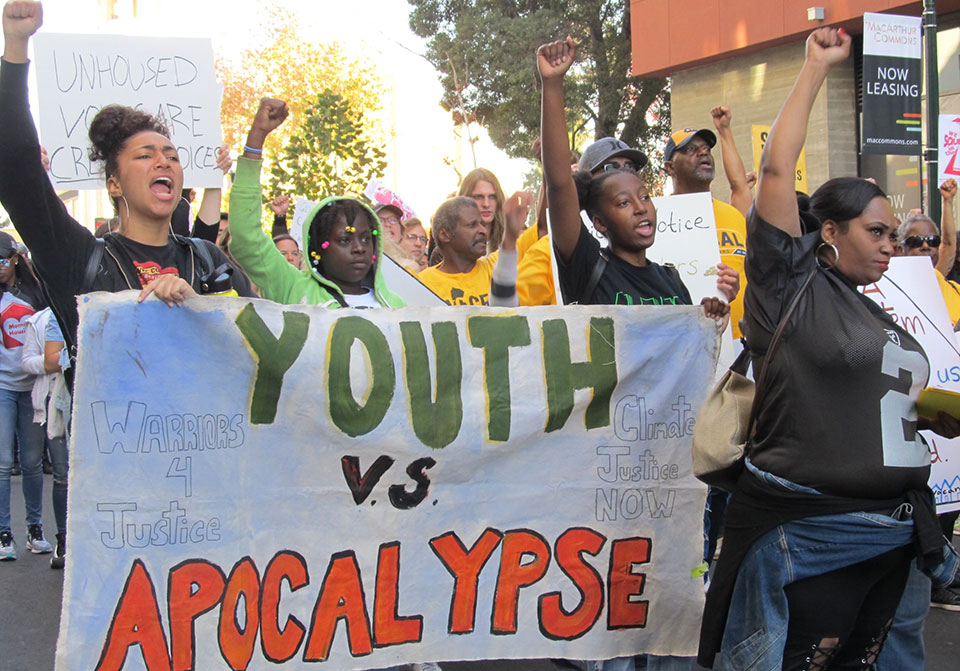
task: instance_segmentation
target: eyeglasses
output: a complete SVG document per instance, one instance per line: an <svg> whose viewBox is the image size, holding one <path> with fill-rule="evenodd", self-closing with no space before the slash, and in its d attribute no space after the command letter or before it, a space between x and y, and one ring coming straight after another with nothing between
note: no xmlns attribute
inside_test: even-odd
<svg viewBox="0 0 960 671"><path fill-rule="evenodd" d="M413 242L419 241L423 244L427 244L428 240L427 236L419 236L413 233L405 234L405 238Z"/></svg>
<svg viewBox="0 0 960 671"><path fill-rule="evenodd" d="M917 249L921 247L926 243L930 248L939 247L941 240L941 236L937 235L930 235L928 236L909 236L902 241L903 246L910 249Z"/></svg>
<svg viewBox="0 0 960 671"><path fill-rule="evenodd" d="M621 164L612 162L603 164L599 167L605 172L610 172L622 169L629 170L633 172L639 172L640 168L637 164L628 161Z"/></svg>
<svg viewBox="0 0 960 671"><path fill-rule="evenodd" d="M0 258L0 267L10 267L12 264L12 257L8 258Z"/></svg>
<svg viewBox="0 0 960 671"><path fill-rule="evenodd" d="M393 227L394 226L399 226L401 222L396 216L386 216L381 219L381 223L385 225Z"/></svg>

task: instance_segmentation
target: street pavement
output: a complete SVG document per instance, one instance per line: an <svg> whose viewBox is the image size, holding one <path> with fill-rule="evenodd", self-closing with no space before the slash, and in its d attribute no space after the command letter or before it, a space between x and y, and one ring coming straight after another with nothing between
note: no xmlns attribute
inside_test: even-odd
<svg viewBox="0 0 960 671"><path fill-rule="evenodd" d="M62 595L63 572L49 568L49 555L34 555L25 549L25 531L15 521L13 530L17 541L19 558L14 562L0 562L0 671L45 671L53 669ZM931 609L926 624L927 671L956 671L960 666L960 613ZM444 671L552 671L558 667L545 660L527 660L513 661L495 660L475 663L458 662L442 664ZM44 476L44 530L48 540L53 541L56 528L50 504L51 476ZM13 520L22 521L24 508L19 476L12 479L11 511ZM954 543L959 547L960 537L954 535Z"/></svg>

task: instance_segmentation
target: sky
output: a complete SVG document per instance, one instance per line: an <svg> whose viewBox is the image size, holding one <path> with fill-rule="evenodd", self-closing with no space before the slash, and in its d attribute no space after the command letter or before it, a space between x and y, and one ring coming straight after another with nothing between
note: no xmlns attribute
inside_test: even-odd
<svg viewBox="0 0 960 671"><path fill-rule="evenodd" d="M410 31L408 21L409 6L405 0L351 0L347 3L300 0L274 0L290 9L302 22L302 34L319 42L339 41L348 53L371 59L384 85L392 91L383 100L384 135L396 137L395 150L388 152L388 165L383 182L397 191L425 221L447 195L457 187L457 174L443 159L453 157L455 145L451 117L437 104L443 92L436 71L422 56L426 43ZM122 18L129 0L116 0L120 18L109 23L110 33L167 37L212 37L215 53L236 55L256 36L258 8L265 0L137 0L141 19L136 22ZM95 0L47 0L44 4L44 30L52 32L98 32L99 14ZM478 166L489 168L497 175L506 194L521 188L524 172L530 167L526 161L511 159L491 144L483 132L474 125L474 133L481 137L475 146ZM473 168L467 147L464 167Z"/></svg>

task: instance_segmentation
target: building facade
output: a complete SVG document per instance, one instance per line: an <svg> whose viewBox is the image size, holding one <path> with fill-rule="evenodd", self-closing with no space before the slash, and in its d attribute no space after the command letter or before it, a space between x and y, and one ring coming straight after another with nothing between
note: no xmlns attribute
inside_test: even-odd
<svg viewBox="0 0 960 671"><path fill-rule="evenodd" d="M808 183L810 192L831 177L857 175L874 178L887 190L898 217L921 204L921 157L860 155L860 84L862 65L863 12L873 12L921 16L923 3L891 0L704 0L695 2L676 0L630 0L634 75L640 76L670 76L672 127L713 128L709 110L720 103L731 107L733 134L747 170L754 168L754 125L771 126L803 63L805 41L810 32L821 26L842 27L854 37L854 55L831 73L812 110L805 149ZM938 59L941 113L960 112L960 0L937 0L938 28ZM715 181L714 195L724 200L730 193L723 177Z"/></svg>

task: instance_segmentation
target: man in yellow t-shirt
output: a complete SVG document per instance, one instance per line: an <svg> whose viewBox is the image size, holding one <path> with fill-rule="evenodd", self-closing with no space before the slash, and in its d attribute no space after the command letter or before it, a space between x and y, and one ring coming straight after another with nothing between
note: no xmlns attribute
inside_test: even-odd
<svg viewBox="0 0 960 671"><path fill-rule="evenodd" d="M449 305L489 305L489 297L496 254L485 256L487 249L487 230L482 221L479 209L473 199L461 196L447 200L438 209L433 219L432 232L443 255L443 261L437 266L429 267L420 272L416 277Z"/></svg>
<svg viewBox="0 0 960 671"><path fill-rule="evenodd" d="M673 181L675 195L682 194L710 192L710 186L715 174L715 166L711 151L717 141L716 135L708 129L687 128L673 133L667 143L664 155L664 168ZM713 203L721 260L725 264L738 271L740 275L740 289L737 296L731 303L731 324L734 338L741 338L740 322L743 317L743 294L746 284L744 269L746 254L746 226L744 216L735 208L714 198Z"/></svg>

